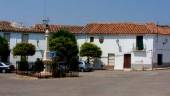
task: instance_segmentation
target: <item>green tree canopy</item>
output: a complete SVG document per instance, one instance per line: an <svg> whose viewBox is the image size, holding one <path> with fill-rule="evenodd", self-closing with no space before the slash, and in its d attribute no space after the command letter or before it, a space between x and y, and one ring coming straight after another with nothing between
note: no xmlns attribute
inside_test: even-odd
<svg viewBox="0 0 170 96"><path fill-rule="evenodd" d="M13 50L13 55L16 56L21 56L21 60L18 65L18 70L23 71L27 71L29 67L28 62L26 58L26 56L31 56L35 54L35 46L33 44L27 43L20 43L16 44L16 45Z"/></svg>
<svg viewBox="0 0 170 96"><path fill-rule="evenodd" d="M89 59L90 57L93 58L101 57L102 53L101 49L96 45L91 43L85 43L81 46L80 51L80 56L87 56L88 60L89 63Z"/></svg>
<svg viewBox="0 0 170 96"><path fill-rule="evenodd" d="M35 54L35 46L33 44L27 43L19 43L14 47L13 51L13 55L16 56L31 56Z"/></svg>
<svg viewBox="0 0 170 96"><path fill-rule="evenodd" d="M8 43L6 39L1 37L0 35L0 55L2 62L7 62L8 57L10 54L9 44Z"/></svg>
<svg viewBox="0 0 170 96"><path fill-rule="evenodd" d="M77 44L70 39L71 38L64 37L60 36L62 37L58 37L53 39L52 38L49 44L50 48L50 50L54 50L57 51L57 55L62 56L68 56L66 57L71 56L77 56L78 52Z"/></svg>
<svg viewBox="0 0 170 96"><path fill-rule="evenodd" d="M75 36L70 32L64 29L63 29L59 30L60 31L54 33L50 35L49 42L49 46L50 50L57 51L57 55L64 56L77 56L79 51L78 50L77 42Z"/></svg>
<svg viewBox="0 0 170 96"><path fill-rule="evenodd" d="M79 52L76 39L74 35L70 32L66 30L62 29L63 30L60 30L57 32L51 34L49 40L49 49L52 51L56 51L57 55L56 61L54 62L65 62L65 66L71 71L78 70L78 52ZM53 70L55 70L54 68Z"/></svg>
<svg viewBox="0 0 170 96"><path fill-rule="evenodd" d="M72 41L77 44L77 42L75 36L70 32L65 29L63 29L59 30L59 31L54 33L50 35L49 41L56 38L57 37L61 37L68 38Z"/></svg>

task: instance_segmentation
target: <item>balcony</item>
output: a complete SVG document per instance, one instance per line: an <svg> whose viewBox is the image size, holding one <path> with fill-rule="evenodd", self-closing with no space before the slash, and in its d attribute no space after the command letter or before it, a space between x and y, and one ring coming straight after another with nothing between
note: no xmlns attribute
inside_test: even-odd
<svg viewBox="0 0 170 96"><path fill-rule="evenodd" d="M145 44L144 43L143 48L139 48L136 44L133 44L133 49L132 47L133 52L146 52L146 48L147 49Z"/></svg>

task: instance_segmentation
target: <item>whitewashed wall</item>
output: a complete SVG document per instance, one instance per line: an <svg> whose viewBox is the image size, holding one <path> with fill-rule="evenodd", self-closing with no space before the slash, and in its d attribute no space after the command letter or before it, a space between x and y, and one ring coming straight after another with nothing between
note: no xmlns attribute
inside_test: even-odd
<svg viewBox="0 0 170 96"><path fill-rule="evenodd" d="M29 56L28 59L29 62L33 62L37 59L35 58L42 58L44 49L45 48L44 43L44 39L45 37L43 33L28 33L29 38L28 42L33 44L33 46L34 44L36 48L36 52L34 56ZM10 46L11 54L10 52L10 57L9 59L10 63L15 65L17 60L18 62L20 59L20 57L18 56L13 56L12 49L13 51L13 49L16 45L16 44L21 42L22 34L23 33L15 32L7 32L10 33L10 43L9 41ZM0 34L3 38L4 35L4 32L0 32Z"/></svg>
<svg viewBox="0 0 170 96"><path fill-rule="evenodd" d="M135 66L136 69L152 69L153 59L153 54L154 48L153 50L154 35L144 35L144 40L143 38L144 42L143 40L144 44L145 49L146 47L146 51L142 52L138 51L140 52L133 52L134 58L132 58L132 62L133 66Z"/></svg>
<svg viewBox="0 0 170 96"><path fill-rule="evenodd" d="M35 45L36 49L36 52L34 56L29 56L28 60L31 62L37 61L35 60L38 58L42 59L43 58L43 54L45 46L44 42L45 44L45 37L43 33L29 33L29 43L33 43L31 44Z"/></svg>
<svg viewBox="0 0 170 96"><path fill-rule="evenodd" d="M4 37L4 33L10 33L10 40L9 45L11 46L9 46L11 51L10 55L9 60L11 64L16 64L16 60L17 61L20 59L18 57L14 56L13 57L12 50L14 46L15 46L17 42L21 42L21 34L16 32L0 32L0 34L3 38Z"/></svg>
<svg viewBox="0 0 170 96"><path fill-rule="evenodd" d="M119 70L123 70L124 62L124 54L131 54L131 63L132 68L138 68L140 69L146 67L151 68L152 66L152 62L156 62L157 57L156 54L159 53L163 53L163 57L165 57L163 61L166 62L170 62L170 59L168 58L170 53L170 40L169 36L160 36L160 38L158 42L160 42L161 43L157 45L164 51L160 50L159 51L155 50L155 41L156 35L143 35L144 43L144 45L146 49L146 51L134 51L133 48L136 44L136 35L127 35L129 34L123 35L92 35L76 34L76 36L79 48L83 43L88 42L90 42L90 37L94 37L94 41L93 43L100 47L102 51L102 55L101 62L103 65L107 65L108 63L108 54L115 54L115 60L114 69ZM32 62L33 62L37 59L35 58L42 58L44 49L45 47L44 41L45 37L43 33L29 33L29 43L31 43L35 45L36 47L36 54L33 56L31 56L27 59ZM10 49L14 49L13 48L16 44L17 43L21 42L21 33L13 32L11 32L10 47ZM19 59L18 57L14 57L11 52L10 59L10 63L11 61L14 65ZM168 44L164 45L161 45L162 40L164 40L164 38L168 38ZM104 38L104 42L101 44L99 41L99 37L100 37L103 36ZM1 34L3 37L3 32L0 32L0 36ZM154 60L153 58L154 55ZM153 48L154 46L154 50Z"/></svg>
<svg viewBox="0 0 170 96"><path fill-rule="evenodd" d="M158 35L160 36L155 36L154 41L154 51L155 49L153 62L157 68L157 61L158 57L157 59L157 54L162 54L163 56L163 65L161 66L170 66L170 36L168 35Z"/></svg>
<svg viewBox="0 0 170 96"><path fill-rule="evenodd" d="M79 46L80 46L85 42L90 42L90 37L94 37L94 41L93 43L100 47L103 53L102 54L102 59L101 59L104 65L107 65L108 61L108 54L110 53L115 54L115 64L114 69L121 70L123 69L124 61L124 54L131 54L131 59L132 67L138 68L147 67L152 67L152 63L153 47L153 41L154 36L152 35L145 35L143 36L144 42L144 46L146 47L146 51L142 51L136 52L133 51L133 46L137 45L136 44L136 35L90 35L86 36L82 35L78 35L80 36L77 36ZM99 37L102 36L104 37L104 41L101 45L99 42ZM118 43L119 45L121 47L118 47Z"/></svg>
<svg viewBox="0 0 170 96"><path fill-rule="evenodd" d="M13 48L17 45L16 44L21 42L21 37L22 37L21 33L13 32L11 32L10 35L10 51L11 49L10 58L10 63L14 64L15 65L17 60L18 62L20 59L21 58L17 56L13 56L13 50L12 52Z"/></svg>

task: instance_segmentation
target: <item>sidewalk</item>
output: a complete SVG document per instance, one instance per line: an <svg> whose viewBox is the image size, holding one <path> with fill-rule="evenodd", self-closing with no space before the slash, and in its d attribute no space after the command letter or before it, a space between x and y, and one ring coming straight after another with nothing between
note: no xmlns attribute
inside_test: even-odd
<svg viewBox="0 0 170 96"><path fill-rule="evenodd" d="M156 68L153 68L153 70L169 70L170 68L170 67L160 67Z"/></svg>

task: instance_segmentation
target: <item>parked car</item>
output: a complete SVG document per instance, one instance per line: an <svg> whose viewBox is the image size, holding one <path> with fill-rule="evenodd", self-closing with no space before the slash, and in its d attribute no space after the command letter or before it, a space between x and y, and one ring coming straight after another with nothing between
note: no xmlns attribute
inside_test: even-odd
<svg viewBox="0 0 170 96"><path fill-rule="evenodd" d="M67 66L66 62L58 62L58 69L59 71L68 72L69 70L68 66Z"/></svg>
<svg viewBox="0 0 170 96"><path fill-rule="evenodd" d="M2 62L0 62L0 72L3 73L7 73L12 71L11 68L11 66L6 64Z"/></svg>
<svg viewBox="0 0 170 96"><path fill-rule="evenodd" d="M92 64L87 63L84 61L79 61L79 71L84 72L88 72L93 71L94 68L93 68Z"/></svg>

